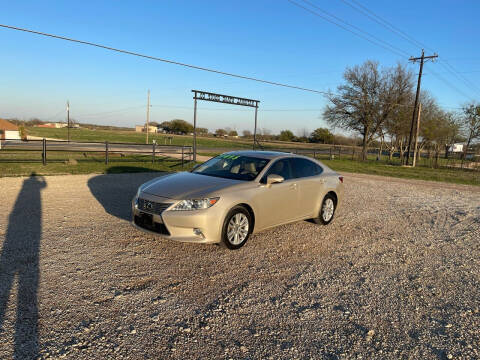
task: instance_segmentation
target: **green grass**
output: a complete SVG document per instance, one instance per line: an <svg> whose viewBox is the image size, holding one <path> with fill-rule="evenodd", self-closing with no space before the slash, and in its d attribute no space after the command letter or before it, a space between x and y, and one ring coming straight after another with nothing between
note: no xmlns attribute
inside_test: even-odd
<svg viewBox="0 0 480 360"><path fill-rule="evenodd" d="M336 159L332 160L324 159L319 159L335 171L378 175L409 179L414 179L435 181L462 184L475 185L480 186L480 171L476 171L468 169L448 168L433 168L422 166L418 166L414 168L410 167L405 167L398 165L391 165L386 163L378 162L374 160L368 160L364 162L348 159Z"/></svg>
<svg viewBox="0 0 480 360"><path fill-rule="evenodd" d="M80 153L62 153L48 152L48 165L42 166L40 151L30 152L14 152L2 150L0 154L0 176L27 175L33 172L44 175L53 174L73 174L140 171L181 171L181 164L180 160L164 159L152 165L150 155L131 155L122 157L118 154L112 154L108 165L104 165L104 154L89 154L87 159ZM432 168L433 159L420 159L416 168L402 167L398 158L389 161L386 157L382 157L382 161L375 161L376 155L370 155L367 161L363 162L352 159L350 155L344 155L339 159L330 160L324 155L320 159L333 169L340 172L348 172L370 174L402 178L428 180L463 184L480 185L480 172L467 169L454 168L453 165L458 165L459 160L438 159L439 168ZM145 134L132 131L118 130L105 130L71 129L71 139L76 141L141 143L145 143ZM251 149L251 144L247 141L197 137L198 148L203 148L198 155L214 156L219 154L220 149ZM28 134L35 136L62 139L67 139L67 129L33 128L28 128ZM172 145L192 145L192 137L175 135L172 140ZM155 138L159 144L164 144L166 135L160 134L150 134L149 138L150 142ZM77 160L77 164L73 165L65 162L69 158ZM265 144L267 149L277 144Z"/></svg>
<svg viewBox="0 0 480 360"><path fill-rule="evenodd" d="M96 142L103 142L107 141L112 143L116 142L125 143L137 143L144 144L146 140L146 134L133 131L117 130L94 130L79 128L81 129L70 129L70 139L73 141ZM247 141L228 140L213 138L201 137L197 137L197 146L207 148L228 148L249 149L252 145ZM149 144L155 139L159 145L170 144L170 140L166 137L172 137L171 144L179 146L191 146L193 141L192 136L156 134L149 134ZM28 135L48 138L61 139L67 139L67 128L47 128L29 127L27 130Z"/></svg>
<svg viewBox="0 0 480 360"><path fill-rule="evenodd" d="M158 157L156 162L152 164L150 155L132 155L122 156L118 154L109 154L109 165L105 165L104 153L88 153L86 157L81 153L58 152L52 151L48 152L47 165L43 165L41 161L41 153L37 151L25 151L4 150L0 152L0 176L14 176L29 175L33 173L40 175L67 174L114 173L137 172L173 172L182 170L181 160ZM435 169L423 166L412 168L388 164L384 162L376 162L373 157L367 161L362 162L348 158L329 160L325 158L319 159L337 172L347 172L369 174L409 179L415 179L474 185L480 186L480 172L466 169L441 168ZM189 163L184 166L183 170L190 170L194 163ZM204 155L217 155L214 153L200 153ZM69 158L75 160L69 162Z"/></svg>
<svg viewBox="0 0 480 360"><path fill-rule="evenodd" d="M82 153L56 152L52 151L48 153L46 166L42 164L40 152L24 151L8 151L2 150L0 153L0 177L9 176L22 176L34 173L38 175L75 174L106 173L147 172L170 172L188 170L192 169L193 163L185 164L183 168L180 160L158 157L153 165L150 155L135 155L121 156L118 154L110 154L108 166L105 162L104 154L89 153L86 158Z"/></svg>

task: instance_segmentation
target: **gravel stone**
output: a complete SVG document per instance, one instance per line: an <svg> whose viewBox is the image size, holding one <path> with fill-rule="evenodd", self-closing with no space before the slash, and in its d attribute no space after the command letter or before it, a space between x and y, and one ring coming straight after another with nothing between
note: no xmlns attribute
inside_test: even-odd
<svg viewBox="0 0 480 360"><path fill-rule="evenodd" d="M0 304L6 304L5 309L0 306L0 358L47 358L102 359L108 358L237 359L351 359L441 359L450 358L471 359L480 358L480 187L455 185L363 175L345 174L345 199L330 226L320 226L304 221L277 227L255 235L239 251L230 251L215 245L188 244L169 241L136 230L130 224L130 201L140 184L159 174L139 174L55 176L40 178L0 178Z"/></svg>

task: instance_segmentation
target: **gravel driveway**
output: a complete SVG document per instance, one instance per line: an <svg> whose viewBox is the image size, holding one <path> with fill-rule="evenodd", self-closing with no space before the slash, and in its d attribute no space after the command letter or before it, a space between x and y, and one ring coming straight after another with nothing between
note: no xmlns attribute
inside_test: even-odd
<svg viewBox="0 0 480 360"><path fill-rule="evenodd" d="M384 359L460 359L480 358L480 188L350 174L345 177L345 200L332 224L324 228L305 221L283 226L255 235L240 251L229 251L218 246L175 243L141 233L128 225L129 203L138 185L157 175L150 174L52 176L44 178L0 178L0 358L59 358L90 359L94 358L263 359L341 359L345 358Z"/></svg>

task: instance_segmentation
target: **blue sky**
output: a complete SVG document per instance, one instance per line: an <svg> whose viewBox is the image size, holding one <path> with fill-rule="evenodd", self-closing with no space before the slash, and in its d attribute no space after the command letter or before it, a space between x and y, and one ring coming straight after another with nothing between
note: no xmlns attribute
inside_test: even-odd
<svg viewBox="0 0 480 360"><path fill-rule="evenodd" d="M376 60L383 66L391 66L399 62L407 64L408 57L395 54L372 44L283 0L231 1L85 1L77 2L55 1L0 1L0 23L94 42L159 57L259 78L321 90L334 90L341 81L344 69L369 59ZM191 88L260 99L259 126L275 132L287 128L297 131L325 126L320 113L326 102L322 95L271 86L212 74L81 45L0 28L0 117L39 118L52 121L64 120L65 102L71 102L71 116L79 121L132 127L145 121L147 88L151 90L151 120L159 122L176 118L192 121L193 116ZM480 52L478 47L480 2L474 0L400 1L356 0L437 53L476 86L480 87ZM439 63L428 63L425 67L422 88L429 90L446 109L458 107L473 98L480 99L480 94ZM308 0L317 6L394 45L410 55L419 56L421 49L385 29L339 0ZM199 104L198 125L209 128L228 127L240 130L253 128L253 109L203 102ZM448 84L433 76L428 69L434 69ZM419 65L408 65L416 71Z"/></svg>

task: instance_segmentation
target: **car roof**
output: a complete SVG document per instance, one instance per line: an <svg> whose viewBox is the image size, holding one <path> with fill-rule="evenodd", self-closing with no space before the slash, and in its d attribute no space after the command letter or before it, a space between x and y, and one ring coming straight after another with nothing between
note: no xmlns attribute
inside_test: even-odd
<svg viewBox="0 0 480 360"><path fill-rule="evenodd" d="M227 154L235 155L240 156L245 156L261 158L269 159L273 159L282 157L287 156L296 156L295 154L291 153L276 151L260 151L246 150L244 151L236 151L228 152Z"/></svg>

